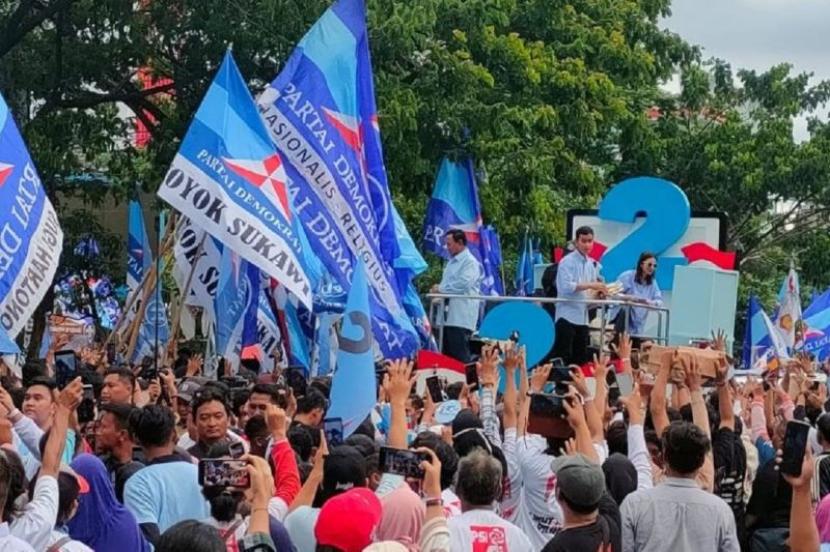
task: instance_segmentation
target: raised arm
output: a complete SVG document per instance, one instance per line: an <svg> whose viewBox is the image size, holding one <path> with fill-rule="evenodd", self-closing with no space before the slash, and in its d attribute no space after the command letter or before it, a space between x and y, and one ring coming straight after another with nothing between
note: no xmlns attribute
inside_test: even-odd
<svg viewBox="0 0 830 552"><path fill-rule="evenodd" d="M497 446L501 446L500 426L495 407L496 391L498 384L498 364L500 359L498 352L495 348L487 348L482 350L482 357L478 367L481 390L481 407L480 416L483 426L483 431L490 441Z"/></svg>
<svg viewBox="0 0 830 552"><path fill-rule="evenodd" d="M389 382L388 390L390 402L391 414L390 427L388 437L388 446L400 449L407 449L406 401L409 396L414 380L412 376L412 362L406 359L399 359L391 362L388 368Z"/></svg>
<svg viewBox="0 0 830 552"><path fill-rule="evenodd" d="M661 359L660 369L656 377L654 387L651 393L649 406L655 430L658 435L662 435L663 431L669 426L669 420L666 408L666 399L665 395L672 359L667 354L665 358Z"/></svg>
<svg viewBox="0 0 830 552"><path fill-rule="evenodd" d="M515 380L516 374L520 361L520 357L525 347L521 348L510 348L505 354L504 364L506 380L503 398L503 421L504 429L513 428L517 427L518 414L517 407L518 393ZM520 375L526 380L527 374L525 373Z"/></svg>
<svg viewBox="0 0 830 552"><path fill-rule="evenodd" d="M530 378L529 391L531 394L541 393L547 381L553 364L546 364L537 366ZM527 421L529 416L530 402L530 397L527 395L528 391L525 391L520 411L519 426L517 432L518 438L527 434Z"/></svg>
<svg viewBox="0 0 830 552"><path fill-rule="evenodd" d="M591 434L588 427L583 406L576 392L571 392L566 399L562 403L566 413L568 422L575 434L576 450L598 464L601 461L594 446Z"/></svg>

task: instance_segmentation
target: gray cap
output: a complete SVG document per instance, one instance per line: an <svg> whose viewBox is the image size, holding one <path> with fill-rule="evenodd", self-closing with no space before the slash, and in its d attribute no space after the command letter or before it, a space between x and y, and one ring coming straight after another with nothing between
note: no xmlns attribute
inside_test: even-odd
<svg viewBox="0 0 830 552"><path fill-rule="evenodd" d="M577 506L591 507L598 504L605 489L605 476L600 466L581 454L570 456L561 456L554 459L551 466L557 478L557 487L562 495L566 497L569 502Z"/></svg>

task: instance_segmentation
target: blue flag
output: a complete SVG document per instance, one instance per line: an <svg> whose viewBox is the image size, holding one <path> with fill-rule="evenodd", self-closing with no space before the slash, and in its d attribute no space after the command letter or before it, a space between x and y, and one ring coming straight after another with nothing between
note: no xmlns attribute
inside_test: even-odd
<svg viewBox="0 0 830 552"><path fill-rule="evenodd" d="M304 244L303 229L292 209L287 188L284 163L272 144L251 96L229 51L201 104L174 160L158 191L158 195L203 229L242 257L285 286L303 303L310 307L315 283L313 274L306 263L315 256Z"/></svg>
<svg viewBox="0 0 830 552"><path fill-rule="evenodd" d="M281 72L258 100L262 117L278 150L285 157L289 189L295 211L302 221L313 249L333 278L345 289L349 289L360 258L366 265L370 294L373 332L384 355L388 357L406 356L418 349L417 335L402 304L402 287L393 263L399 258L399 246L395 231L393 211L383 161L363 0L338 0L321 17L300 42Z"/></svg>
<svg viewBox="0 0 830 552"><path fill-rule="evenodd" d="M483 225L474 168L472 159L467 159L462 162L455 162L446 158L442 161L425 217L423 244L424 248L446 259L450 257L445 245L445 236L450 229L459 229L464 231L467 241L467 246L482 266L483 277L481 287L482 295L500 295L504 292L498 267L492 263L492 252Z"/></svg>
<svg viewBox="0 0 830 552"><path fill-rule="evenodd" d="M742 354L742 363L745 368L752 368L755 359L759 359L772 344L764 314L764 310L756 296L751 295L747 309L745 333Z"/></svg>
<svg viewBox="0 0 830 552"><path fill-rule="evenodd" d="M236 348L242 337L246 315L253 308L257 308L260 282L260 276L259 269L246 261L226 246L223 250L219 269L220 277L215 300L215 310L217 314L215 338L216 342L216 354L224 358L230 358L234 355Z"/></svg>
<svg viewBox="0 0 830 552"><path fill-rule="evenodd" d="M147 356L155 358L159 351L166 347L169 340L169 326L166 307L162 297L162 286L157 274L155 288L147 300L147 304L144 310L144 317L139 327L139 333L136 342L136 347L133 353L132 362L139 362L142 358ZM141 255L142 265L139 281L150 267L152 262L150 245L144 230L143 218L140 226L144 242ZM160 228L164 227L163 213L159 224ZM161 267L159 272L164 273Z"/></svg>
<svg viewBox="0 0 830 552"><path fill-rule="evenodd" d="M803 351L814 354L819 361L823 361L830 357L830 288L823 293L815 298L812 302L803 312L804 326L804 344Z"/></svg>
<svg viewBox="0 0 830 552"><path fill-rule="evenodd" d="M482 289L490 289L494 295L505 295L504 286L501 275L502 255L499 235L490 224L481 228L480 234L481 238L482 248L485 253L481 263L484 268L485 277L482 285Z"/></svg>
<svg viewBox="0 0 830 552"><path fill-rule="evenodd" d="M263 349L260 342L259 326L258 322L259 312L259 298L262 294L261 281L261 277L259 269L248 263L250 273L248 277L251 284L255 286L252 290L253 295L250 299L243 315L242 328L240 347L240 359L255 359L261 362L264 360L263 355Z"/></svg>
<svg viewBox="0 0 830 552"><path fill-rule="evenodd" d="M63 237L56 214L43 188L39 177L7 105L0 94L0 327L13 339L23 329L52 283L62 249Z"/></svg>
<svg viewBox="0 0 830 552"><path fill-rule="evenodd" d="M377 402L377 384L374 366L372 333L370 322L370 310L367 277L364 265L360 260L356 269L352 286L349 292L346 308L343 316L339 339L339 349L337 355L337 366L332 380L331 393L331 407L326 416L332 418L342 418L344 434L344 438L352 434L355 430L371 412Z"/></svg>
<svg viewBox="0 0 830 552"><path fill-rule="evenodd" d="M533 252L530 238L526 230L523 240L522 247L516 269L516 276L514 281L515 289L516 296L532 296L534 291L534 275Z"/></svg>
<svg viewBox="0 0 830 552"><path fill-rule="evenodd" d="M0 355L16 355L21 353L20 349L17 345L1 327L0 330Z"/></svg>
<svg viewBox="0 0 830 552"><path fill-rule="evenodd" d="M133 200L129 203L128 226L128 251L126 283L130 293L134 292L138 287L151 264L151 251L143 217L142 207L138 201Z"/></svg>

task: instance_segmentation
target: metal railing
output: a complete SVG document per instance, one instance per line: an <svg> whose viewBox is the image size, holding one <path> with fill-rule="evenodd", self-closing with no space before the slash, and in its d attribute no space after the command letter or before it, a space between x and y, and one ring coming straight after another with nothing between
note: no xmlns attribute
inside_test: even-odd
<svg viewBox="0 0 830 552"><path fill-rule="evenodd" d="M651 340L659 344L667 345L669 338L670 313L668 307L659 307L628 300L605 299L599 300L583 300L543 297L486 296L482 295L463 295L436 293L428 293L426 296L429 301L429 320L433 327L438 329L438 347L443 349L444 323L446 310L451 299L464 299L481 301L485 314L489 304L513 302L530 302L541 305L548 304L571 303L585 304L592 308L600 309L599 316L594 320L600 320L599 327L589 323L589 328L592 333L599 333L602 350L607 352L608 348L604 336L609 330L607 316L609 309L616 307L624 307L639 308L655 312L657 316L657 335L637 335L638 338ZM631 308L622 308L625 314L623 329L628 331Z"/></svg>

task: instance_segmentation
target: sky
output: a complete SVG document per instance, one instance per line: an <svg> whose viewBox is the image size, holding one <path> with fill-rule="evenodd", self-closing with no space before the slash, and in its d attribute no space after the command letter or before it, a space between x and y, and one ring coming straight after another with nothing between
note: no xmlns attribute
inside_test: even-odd
<svg viewBox="0 0 830 552"><path fill-rule="evenodd" d="M672 0L672 16L661 22L664 27L677 33L687 41L702 48L703 58L718 57L730 62L734 71L741 68L763 71L778 63L787 62L793 65L795 72L813 72L815 81L830 78L830 3L826 0ZM795 121L794 135L799 141L807 137L806 117ZM827 107L818 114L823 118L827 117ZM667 87L678 87L676 81Z"/></svg>

